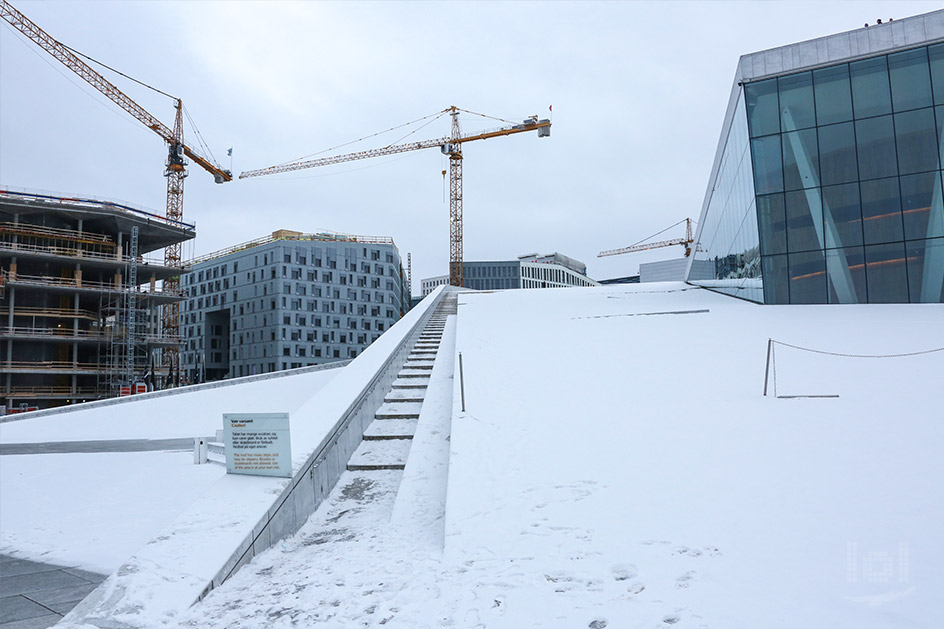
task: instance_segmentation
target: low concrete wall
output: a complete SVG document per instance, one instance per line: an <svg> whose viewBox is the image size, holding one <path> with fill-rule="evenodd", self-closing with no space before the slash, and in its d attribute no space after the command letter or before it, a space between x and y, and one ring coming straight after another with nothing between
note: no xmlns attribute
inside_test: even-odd
<svg viewBox="0 0 944 629"><path fill-rule="evenodd" d="M288 370L267 373L222 380L122 397L112 398L46 409L0 416L0 423L4 423L36 418L43 416L111 406L183 394L210 389L214 389L306 373L341 368L353 361L349 359Z"/></svg>
<svg viewBox="0 0 944 629"><path fill-rule="evenodd" d="M64 618L64 626L147 627L165 623L231 577L246 563L281 539L296 532L332 490L393 381L404 364L413 345L441 299L445 289L440 287L370 346L306 404L291 414L293 478L287 479L226 474L200 501L192 505Z"/></svg>

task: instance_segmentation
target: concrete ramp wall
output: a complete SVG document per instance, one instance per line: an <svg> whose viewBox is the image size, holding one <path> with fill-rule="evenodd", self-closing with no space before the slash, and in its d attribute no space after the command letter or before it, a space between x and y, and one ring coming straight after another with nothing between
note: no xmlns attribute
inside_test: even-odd
<svg viewBox="0 0 944 629"><path fill-rule="evenodd" d="M161 626L219 586L256 555L283 538L296 532L333 488L408 355L410 350L447 288L439 287L348 365L327 387L290 415L293 475L292 479L237 475L225 475L202 497L132 557L63 619L62 626L90 626L116 628Z"/></svg>

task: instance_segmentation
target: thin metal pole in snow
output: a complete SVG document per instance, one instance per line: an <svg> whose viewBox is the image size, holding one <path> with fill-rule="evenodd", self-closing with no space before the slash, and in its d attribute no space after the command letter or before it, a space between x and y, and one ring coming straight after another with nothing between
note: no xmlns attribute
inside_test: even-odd
<svg viewBox="0 0 944 629"><path fill-rule="evenodd" d="M460 351L459 356L460 380L461 404L461 408L462 412L466 412L464 389L464 379L463 366L462 355Z"/></svg>
<svg viewBox="0 0 944 629"><path fill-rule="evenodd" d="M769 337L768 341L767 352L766 366L765 371L764 396L767 396L768 392L768 387L770 367L770 362L772 353L773 341Z"/></svg>

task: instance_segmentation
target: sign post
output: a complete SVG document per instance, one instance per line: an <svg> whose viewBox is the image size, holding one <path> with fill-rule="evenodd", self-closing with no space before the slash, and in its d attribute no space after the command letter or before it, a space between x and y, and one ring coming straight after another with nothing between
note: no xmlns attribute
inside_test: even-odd
<svg viewBox="0 0 944 629"><path fill-rule="evenodd" d="M227 473L287 477L292 477L292 468L289 417L289 413L234 413L223 415Z"/></svg>

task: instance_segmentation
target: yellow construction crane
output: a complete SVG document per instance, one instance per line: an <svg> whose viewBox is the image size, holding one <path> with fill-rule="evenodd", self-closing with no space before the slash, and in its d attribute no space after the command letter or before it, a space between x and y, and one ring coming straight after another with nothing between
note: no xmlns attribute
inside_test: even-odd
<svg viewBox="0 0 944 629"><path fill-rule="evenodd" d="M164 173L167 178L166 218L179 222L183 219L183 183L187 174L185 157L190 159L214 176L216 183L232 181L232 173L209 161L183 142L183 107L181 99L176 99L176 113L174 129L168 127L121 91L81 59L69 48L52 37L16 9L6 0L0 0L0 17L11 25L158 135L168 144L169 151ZM179 336L179 303L174 302L164 306L163 314L164 333L169 336ZM179 268L181 261L181 243L175 243L165 249L165 265ZM168 292L180 292L180 277L176 276L164 281L164 290ZM175 347L169 353L176 355Z"/></svg>
<svg viewBox="0 0 944 629"><path fill-rule="evenodd" d="M691 244L693 243L692 230L691 226L692 222L691 218L687 218L633 245L616 249L601 251L597 257L603 257L653 249L658 248L675 245L681 245L685 247L685 257L691 256L692 251ZM668 240L646 243L645 241L650 239L683 223L683 221L686 225L686 236L683 238L677 238Z"/></svg>
<svg viewBox="0 0 944 629"><path fill-rule="evenodd" d="M538 137L550 136L551 121L533 116L520 123L476 134L462 136L458 119L461 110L453 105L438 114L448 113L452 117L451 134L447 137L388 146L381 148L310 160L293 162L244 172L239 175L239 179L286 172L430 148L440 148L443 154L449 156L450 222L450 285L463 286L463 260L462 145L469 142L537 130Z"/></svg>

